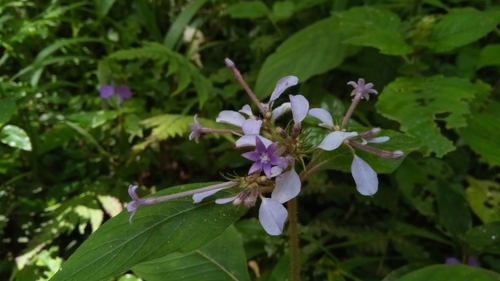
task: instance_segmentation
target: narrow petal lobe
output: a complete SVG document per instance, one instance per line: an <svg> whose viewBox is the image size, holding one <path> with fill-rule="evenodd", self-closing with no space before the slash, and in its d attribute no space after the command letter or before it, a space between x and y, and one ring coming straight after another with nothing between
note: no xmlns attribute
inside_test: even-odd
<svg viewBox="0 0 500 281"><path fill-rule="evenodd" d="M356 184L356 187L359 193L366 196L370 196L376 193L378 189L378 180L377 175L373 169L363 160L357 156L355 154L351 168L351 172Z"/></svg>

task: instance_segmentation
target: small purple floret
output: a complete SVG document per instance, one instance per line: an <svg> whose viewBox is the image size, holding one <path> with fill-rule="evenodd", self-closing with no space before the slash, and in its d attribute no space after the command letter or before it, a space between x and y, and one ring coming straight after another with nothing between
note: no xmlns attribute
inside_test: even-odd
<svg viewBox="0 0 500 281"><path fill-rule="evenodd" d="M275 155L275 151L278 144L278 142L271 143L267 148L259 137L256 137L256 150L251 152L244 153L242 156L250 160L256 162L250 167L249 174L250 174L260 169L262 169L268 178L271 178L271 165L279 165L282 161L279 157Z"/></svg>
<svg viewBox="0 0 500 281"><path fill-rule="evenodd" d="M365 85L365 81L363 78L359 78L357 84L353 81L348 82L347 84L353 86L355 89L352 91L351 96L362 96L360 97L367 99L365 100L369 100L369 93L378 94L378 92L371 88L375 85L373 83L369 83Z"/></svg>
<svg viewBox="0 0 500 281"><path fill-rule="evenodd" d="M119 103L123 102L124 99L127 99L131 97L132 93L130 87L126 85L120 85L116 88L111 85L102 85L100 89L100 96L104 99L108 99L112 96L116 94L118 97Z"/></svg>

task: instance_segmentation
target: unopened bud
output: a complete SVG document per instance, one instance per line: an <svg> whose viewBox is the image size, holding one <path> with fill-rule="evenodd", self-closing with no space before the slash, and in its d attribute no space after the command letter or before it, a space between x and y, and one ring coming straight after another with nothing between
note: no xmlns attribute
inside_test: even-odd
<svg viewBox="0 0 500 281"><path fill-rule="evenodd" d="M282 138L286 138L287 137L286 132L283 128L279 127L278 128L277 126L276 131Z"/></svg>
<svg viewBox="0 0 500 281"><path fill-rule="evenodd" d="M373 128L369 130L361 133L358 135L363 139L369 139L373 136L379 133L380 132L380 128Z"/></svg>
<svg viewBox="0 0 500 281"><path fill-rule="evenodd" d="M230 68L234 68L235 66L234 62L233 62L228 58L226 58L225 61L227 67Z"/></svg>
<svg viewBox="0 0 500 281"><path fill-rule="evenodd" d="M296 138L300 134L301 130L301 123L295 123L293 127L292 128L292 138Z"/></svg>

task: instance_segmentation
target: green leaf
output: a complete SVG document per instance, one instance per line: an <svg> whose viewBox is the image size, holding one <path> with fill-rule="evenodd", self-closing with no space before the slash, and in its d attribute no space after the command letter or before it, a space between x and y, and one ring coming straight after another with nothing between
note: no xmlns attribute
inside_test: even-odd
<svg viewBox="0 0 500 281"><path fill-rule="evenodd" d="M32 147L29 137L24 130L16 126L12 125L5 125L0 132L0 142L1 142L15 148L17 148L28 151L31 151Z"/></svg>
<svg viewBox="0 0 500 281"><path fill-rule="evenodd" d="M355 7L347 11L337 12L333 14L338 20L338 25L335 26L335 30L348 38L342 43L361 46L373 47L379 49L381 53L391 55L403 55L411 53L412 49L406 43L404 39L405 27L401 22L397 14L386 10L368 7Z"/></svg>
<svg viewBox="0 0 500 281"><path fill-rule="evenodd" d="M377 110L384 116L392 120L398 121L401 125L400 129L412 136L419 138L422 142L422 146L421 151L427 156L434 152L439 158L455 149L452 142L442 135L435 121L443 121L446 125L447 130L466 126L466 117L469 113L469 101L474 98L478 88L466 79L450 78L438 76L428 78L421 77L415 78L399 78L387 85L381 94L376 105Z"/></svg>
<svg viewBox="0 0 500 281"><path fill-rule="evenodd" d="M477 69L478 69L489 66L500 66L500 56L497 54L500 54L500 44L489 44L491 45L486 45L481 51L479 55L479 59L477 63Z"/></svg>
<svg viewBox="0 0 500 281"><path fill-rule="evenodd" d="M395 131L387 130L382 130L377 136L389 136L390 140L386 142L378 144L370 144L368 145L379 149L391 151L400 150L404 152L404 156L397 159L387 159L355 148L357 157L358 156L368 163L377 173L391 173L397 169L407 155L418 148L420 144L418 140L414 138ZM350 172L353 159L353 155L347 146L341 145L340 147L332 151L325 151L318 149L313 158L316 163L323 169L328 169L339 170L345 172ZM313 130L309 136L319 140L325 137L314 137L314 132L317 130ZM323 129L318 129L322 131L323 136L329 132Z"/></svg>
<svg viewBox="0 0 500 281"><path fill-rule="evenodd" d="M423 159L417 159L407 158L396 172L395 175L398 187L405 199L413 205L418 212L425 216L432 218L436 216L437 211L435 207L436 202L435 198L437 190L438 181L443 182L451 175L452 169L444 162L438 159L431 158Z"/></svg>
<svg viewBox="0 0 500 281"><path fill-rule="evenodd" d="M67 125L73 129L81 135L87 139L87 141L94 145L101 154L110 157L109 153L105 151L96 139L86 130L79 125L75 123L69 121L65 121L66 126Z"/></svg>
<svg viewBox="0 0 500 281"><path fill-rule="evenodd" d="M434 265L422 268L407 274L395 280L398 281L423 281L421 280L436 281L448 280L459 281L496 281L500 280L500 275L492 271L487 270L479 268L458 264L460 265Z"/></svg>
<svg viewBox="0 0 500 281"><path fill-rule="evenodd" d="M132 270L140 277L149 281L178 280L246 280L250 280L247 269L245 253L243 247L239 234L233 226L230 226L222 235L206 245L190 253L185 254L177 253L173 253L159 259L137 265Z"/></svg>
<svg viewBox="0 0 500 281"><path fill-rule="evenodd" d="M273 13L271 17L273 21L278 21L282 20L287 19L292 16L294 11L295 5L293 2L289 1L277 1L279 2L274 2L273 7Z"/></svg>
<svg viewBox="0 0 500 281"><path fill-rule="evenodd" d="M129 143L135 135L141 138L143 137L143 132L141 127L140 126L140 119L137 115L133 114L130 114L125 116L124 125L125 131L131 135L129 139Z"/></svg>
<svg viewBox="0 0 500 281"><path fill-rule="evenodd" d="M223 13L225 15L229 15L233 18L248 19L253 19L263 17L271 13L264 3L260 1L242 1L244 2L239 2L231 5L226 8Z"/></svg>
<svg viewBox="0 0 500 281"><path fill-rule="evenodd" d="M480 226L475 227L471 229L466 233L465 238L468 243L470 247L477 251L483 252L484 251L493 253L500 254L500 222L495 222L493 223L487 224Z"/></svg>
<svg viewBox="0 0 500 281"><path fill-rule="evenodd" d="M108 58L120 60L145 59L169 61L169 69L165 75L168 76L174 71L178 79L176 89L171 95L176 95L187 89L190 84L194 84L195 91L198 97L200 108L208 100L212 85L209 79L204 76L197 67L192 64L188 59L166 46L156 43L146 42L143 47L118 51L110 55Z"/></svg>
<svg viewBox="0 0 500 281"><path fill-rule="evenodd" d="M472 219L468 204L466 202L462 186L458 184L452 184L442 181L438 181L437 188L437 193L436 200L438 209L439 219L443 226L449 231L454 234L464 234L472 225Z"/></svg>
<svg viewBox="0 0 500 281"><path fill-rule="evenodd" d="M132 224L128 223L130 214L125 210L105 223L85 241L63 265L61 270L50 281L89 280L101 280L113 277L139 264L160 258L172 253L189 253L205 245L220 235L245 212L247 208L237 208L231 204L216 204L212 201L207 200L194 205L191 196L139 208L134 216ZM155 196L170 194L205 187L208 183L199 183L174 187L158 192ZM223 197L229 195L231 191L224 190L218 192L217 196Z"/></svg>
<svg viewBox="0 0 500 281"><path fill-rule="evenodd" d="M0 126L9 122L13 114L16 112L17 108L16 103L14 98L10 97L3 97L5 98L0 98Z"/></svg>
<svg viewBox="0 0 500 281"><path fill-rule="evenodd" d="M191 2L183 8L181 13L176 17L174 22L171 25L164 39L163 44L169 48L173 49L181 37L186 27L192 19L196 13L204 4L208 2L208 0L196 0Z"/></svg>
<svg viewBox="0 0 500 281"><path fill-rule="evenodd" d="M341 38L333 29L337 23L334 18L326 18L306 27L289 38L279 46L275 52L267 58L263 65L256 81L255 92L258 98L262 100L264 98L270 96L278 80L287 75L294 75L298 77L299 81L303 82L315 75L323 73L336 67L341 63L344 57L344 49L341 43Z"/></svg>
<svg viewBox="0 0 500 281"><path fill-rule="evenodd" d="M497 182L486 180L479 180L472 177L467 177L467 181L470 183L466 190L467 199L472 210L481 220L484 223L489 223L497 221L500 221L500 186Z"/></svg>
<svg viewBox="0 0 500 281"><path fill-rule="evenodd" d="M426 45L437 52L443 52L451 50L457 47L472 43L485 36L496 28L496 26L500 21L500 12L496 11L489 11L481 12L469 7L467 8L463 8L453 9L438 22L434 27L430 40Z"/></svg>
<svg viewBox="0 0 500 281"><path fill-rule="evenodd" d="M481 156L481 160L492 166L500 166L500 150L497 148L500 147L500 140L497 133L500 132L500 124L498 121L498 114L500 111L500 102L491 101L484 107L478 108L477 112L474 112L467 121L467 127L458 129L459 134L465 143L470 146L472 150Z"/></svg>
<svg viewBox="0 0 500 281"><path fill-rule="evenodd" d="M115 2L117 0L94 0L95 7L98 18L104 18L107 14Z"/></svg>

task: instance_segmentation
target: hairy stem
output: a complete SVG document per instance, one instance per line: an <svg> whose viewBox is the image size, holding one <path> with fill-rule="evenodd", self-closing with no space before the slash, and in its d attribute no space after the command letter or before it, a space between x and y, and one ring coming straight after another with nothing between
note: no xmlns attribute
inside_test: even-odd
<svg viewBox="0 0 500 281"><path fill-rule="evenodd" d="M293 197L288 203L289 228L289 241L290 247L291 269L291 281L299 281L300 279L299 251L298 229L297 208L297 199Z"/></svg>

